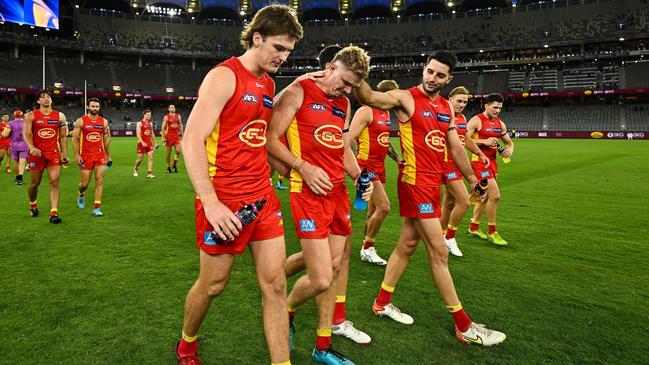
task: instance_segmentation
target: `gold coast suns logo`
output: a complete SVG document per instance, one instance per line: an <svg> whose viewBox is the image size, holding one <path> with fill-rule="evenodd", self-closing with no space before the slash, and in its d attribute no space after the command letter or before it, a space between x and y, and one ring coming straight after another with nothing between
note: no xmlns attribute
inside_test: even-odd
<svg viewBox="0 0 649 365"><path fill-rule="evenodd" d="M38 131L38 136L42 138L47 139L55 137L56 133L54 129L48 128L43 128Z"/></svg>
<svg viewBox="0 0 649 365"><path fill-rule="evenodd" d="M379 144L380 145L384 147L389 147L390 143L389 138L389 132L381 132L377 137L377 141Z"/></svg>
<svg viewBox="0 0 649 365"><path fill-rule="evenodd" d="M444 152L446 146L444 133L439 130L433 130L428 133L424 138L426 145L432 149L437 152Z"/></svg>
<svg viewBox="0 0 649 365"><path fill-rule="evenodd" d="M321 144L326 147L333 149L339 149L343 147L343 137L342 130L337 126L328 124L321 126L314 131L314 138Z"/></svg>
<svg viewBox="0 0 649 365"><path fill-rule="evenodd" d="M263 120L255 120L248 123L240 130L239 135L239 139L247 145L253 147L263 147L266 143L266 138L265 134L267 125L267 122Z"/></svg>
<svg viewBox="0 0 649 365"><path fill-rule="evenodd" d="M85 138L88 142L95 143L101 141L101 136L100 134L96 132L92 132L92 133L87 134Z"/></svg>

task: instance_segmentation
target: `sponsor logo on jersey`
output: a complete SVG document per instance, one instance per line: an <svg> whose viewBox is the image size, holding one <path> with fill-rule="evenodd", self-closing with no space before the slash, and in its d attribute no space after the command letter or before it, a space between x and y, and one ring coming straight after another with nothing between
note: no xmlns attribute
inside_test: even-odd
<svg viewBox="0 0 649 365"><path fill-rule="evenodd" d="M332 108L332 113L333 115L341 118L344 119L346 118L346 113L342 110L335 107Z"/></svg>
<svg viewBox="0 0 649 365"><path fill-rule="evenodd" d="M265 95L263 95L262 98L263 106L267 108L272 109L273 105L273 101L272 97Z"/></svg>
<svg viewBox="0 0 649 365"><path fill-rule="evenodd" d="M450 123L451 119L451 117L449 114L441 113L437 113L437 117L438 121L445 123Z"/></svg>
<svg viewBox="0 0 649 365"><path fill-rule="evenodd" d="M458 129L462 129L465 130L467 129L467 125L465 124L458 124L456 125Z"/></svg>
<svg viewBox="0 0 649 365"><path fill-rule="evenodd" d="M48 119L47 124L59 124L59 121L57 120L49 120Z"/></svg>
<svg viewBox="0 0 649 365"><path fill-rule="evenodd" d="M318 112L326 112L327 108L325 105L318 103L311 103L310 106L311 109Z"/></svg>
<svg viewBox="0 0 649 365"><path fill-rule="evenodd" d="M258 100L258 96L250 92L246 92L242 97L242 101L247 104L257 104Z"/></svg>
<svg viewBox="0 0 649 365"><path fill-rule="evenodd" d="M502 128L493 128L493 132L500 133L502 132Z"/></svg>
<svg viewBox="0 0 649 365"><path fill-rule="evenodd" d="M85 137L87 141L93 143L100 142L102 138L101 139L101 134L100 134L96 132L94 132L87 134L86 137Z"/></svg>
<svg viewBox="0 0 649 365"><path fill-rule="evenodd" d="M432 203L421 203L418 205L419 213L422 214L430 214L434 213L434 211Z"/></svg>
<svg viewBox="0 0 649 365"><path fill-rule="evenodd" d="M103 125L94 125L93 128L96 129L102 129L103 131L104 127Z"/></svg>
<svg viewBox="0 0 649 365"><path fill-rule="evenodd" d="M36 120L35 123L37 124L41 124L46 123L42 120Z"/></svg>
<svg viewBox="0 0 649 365"><path fill-rule="evenodd" d="M445 137L444 133L439 130L433 130L426 135L424 139L426 144L432 149L437 152L444 152L446 145Z"/></svg>
<svg viewBox="0 0 649 365"><path fill-rule="evenodd" d="M264 86L265 85L257 82L256 81L255 86L259 88L263 88Z"/></svg>
<svg viewBox="0 0 649 365"><path fill-rule="evenodd" d="M267 125L266 121L262 120L255 120L248 123L240 130L239 135L239 139L247 145L253 147L261 147L266 144L266 140L265 133Z"/></svg>
<svg viewBox="0 0 649 365"><path fill-rule="evenodd" d="M316 230L316 225L314 220L311 220L303 219L299 221L300 231L303 232L315 232Z"/></svg>
<svg viewBox="0 0 649 365"><path fill-rule="evenodd" d="M47 139L55 137L56 133L57 132L53 129L49 128L43 128L38 131L38 136L42 138Z"/></svg>
<svg viewBox="0 0 649 365"><path fill-rule="evenodd" d="M447 179L453 179L457 178L457 176L456 172L451 172L446 174Z"/></svg>
<svg viewBox="0 0 649 365"><path fill-rule="evenodd" d="M384 147L389 147L390 143L389 138L390 135L389 132L381 132L377 137L377 141L379 144L380 145Z"/></svg>
<svg viewBox="0 0 649 365"><path fill-rule="evenodd" d="M318 127L314 132L314 138L321 144L326 147L333 149L338 149L343 148L343 137L342 130L337 126L328 124Z"/></svg>
<svg viewBox="0 0 649 365"><path fill-rule="evenodd" d="M481 177L486 178L486 177L490 177L491 175L489 171L482 171L481 173Z"/></svg>
<svg viewBox="0 0 649 365"><path fill-rule="evenodd" d="M376 172L368 172L368 175L369 179L375 179L376 177Z"/></svg>

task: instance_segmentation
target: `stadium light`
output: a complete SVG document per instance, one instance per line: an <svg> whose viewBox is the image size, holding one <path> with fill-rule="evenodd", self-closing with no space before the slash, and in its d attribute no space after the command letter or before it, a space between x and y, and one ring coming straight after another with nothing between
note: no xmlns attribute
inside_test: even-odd
<svg viewBox="0 0 649 365"><path fill-rule="evenodd" d="M623 41L626 39L624 37L620 37L619 40L619 41Z"/></svg>
<svg viewBox="0 0 649 365"><path fill-rule="evenodd" d="M396 6L391 9L395 12L399 10L398 7L396 7Z"/></svg>
<svg viewBox="0 0 649 365"><path fill-rule="evenodd" d="M75 8L78 9L81 7L77 4L76 6L75 4Z"/></svg>
<svg viewBox="0 0 649 365"><path fill-rule="evenodd" d="M548 48L550 46L548 44L544 44L544 48Z"/></svg>

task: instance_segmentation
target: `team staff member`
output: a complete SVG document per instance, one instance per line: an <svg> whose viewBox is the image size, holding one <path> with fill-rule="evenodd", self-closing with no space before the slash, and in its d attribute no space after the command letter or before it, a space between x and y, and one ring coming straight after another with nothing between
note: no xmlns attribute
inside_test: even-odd
<svg viewBox="0 0 649 365"><path fill-rule="evenodd" d="M14 160L17 167L16 171L15 184L18 185L23 185L24 183L23 175L26 168L26 162L29 155L29 149L24 140L23 134L24 126L23 112L20 110L16 110L13 114L15 119L7 124L7 125L2 131L2 136L10 139L11 143L10 151L12 159Z"/></svg>

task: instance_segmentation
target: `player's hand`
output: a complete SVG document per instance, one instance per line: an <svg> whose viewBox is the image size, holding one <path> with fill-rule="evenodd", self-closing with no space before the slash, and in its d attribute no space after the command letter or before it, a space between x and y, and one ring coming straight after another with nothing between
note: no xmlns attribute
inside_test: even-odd
<svg viewBox="0 0 649 365"><path fill-rule="evenodd" d="M486 145L492 147L497 147L498 143L498 139L495 137L490 137L485 140Z"/></svg>
<svg viewBox="0 0 649 365"><path fill-rule="evenodd" d="M330 191L333 189L333 185L330 180L330 179L324 170L316 166L310 164L305 161L299 171L299 172L307 186L317 195L327 195L327 190Z"/></svg>
<svg viewBox="0 0 649 365"><path fill-rule="evenodd" d="M502 154L503 157L510 157L512 154L511 150L507 148L507 149L504 150Z"/></svg>
<svg viewBox="0 0 649 365"><path fill-rule="evenodd" d="M405 166L406 161L403 159L398 162L398 167L399 169L403 169Z"/></svg>
<svg viewBox="0 0 649 365"><path fill-rule="evenodd" d="M76 161L79 165L83 165L84 163L84 162L81 156L79 155L75 155L75 159Z"/></svg>
<svg viewBox="0 0 649 365"><path fill-rule="evenodd" d="M165 144L166 144L166 138L162 138L162 143Z"/></svg>
<svg viewBox="0 0 649 365"><path fill-rule="evenodd" d="M41 154L41 150L35 147L30 147L29 149L29 153L34 156L36 157L40 157L42 153Z"/></svg>
<svg viewBox="0 0 649 365"><path fill-rule="evenodd" d="M321 78L325 76L325 71L320 70L322 71L316 71L307 73L300 76L295 79L294 82L299 82L303 80L308 80L306 79L315 80Z"/></svg>
<svg viewBox="0 0 649 365"><path fill-rule="evenodd" d="M490 166L490 162L489 158L485 155L483 154L485 153L480 153L480 155L478 156L481 162L484 164L485 168L488 168Z"/></svg>
<svg viewBox="0 0 649 365"><path fill-rule="evenodd" d="M478 180L476 176L475 175L471 175L467 177L467 180L470 186L470 192L474 192L478 184Z"/></svg>
<svg viewBox="0 0 649 365"><path fill-rule="evenodd" d="M212 226L220 238L226 241L231 241L237 236L242 228L241 222L240 221L229 208L219 201L216 201L207 205L203 206L206 218Z"/></svg>
<svg viewBox="0 0 649 365"><path fill-rule="evenodd" d="M374 184L371 182L370 181L368 188L364 191L362 195L362 199L367 202L371 199L371 196L373 192L374 188ZM356 180L356 186L358 186L358 180Z"/></svg>
<svg viewBox="0 0 649 365"><path fill-rule="evenodd" d="M144 142L141 142L141 144L144 148L148 147L148 144Z"/></svg>

